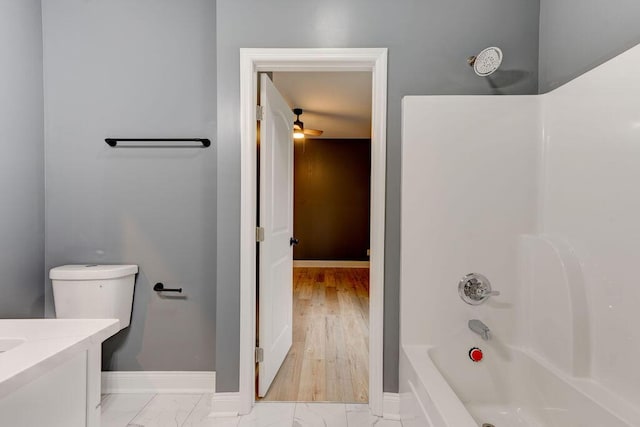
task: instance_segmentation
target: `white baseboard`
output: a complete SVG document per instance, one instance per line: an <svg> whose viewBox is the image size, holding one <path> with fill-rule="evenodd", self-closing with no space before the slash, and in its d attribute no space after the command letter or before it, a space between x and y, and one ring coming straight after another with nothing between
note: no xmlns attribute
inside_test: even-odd
<svg viewBox="0 0 640 427"><path fill-rule="evenodd" d="M353 261L331 260L293 260L293 267L330 268L369 268L371 262L367 261Z"/></svg>
<svg viewBox="0 0 640 427"><path fill-rule="evenodd" d="M399 393L389 393L385 392L383 395L383 418L391 420L400 420L400 398Z"/></svg>
<svg viewBox="0 0 640 427"><path fill-rule="evenodd" d="M208 417L236 417L240 412L240 392L222 392L220 393L215 393L212 398L211 407L211 412Z"/></svg>
<svg viewBox="0 0 640 427"><path fill-rule="evenodd" d="M213 393L215 389L215 372L203 371L113 371L109 372L102 372L102 394L121 393L145 393L166 394L170 393L174 394L187 393Z"/></svg>

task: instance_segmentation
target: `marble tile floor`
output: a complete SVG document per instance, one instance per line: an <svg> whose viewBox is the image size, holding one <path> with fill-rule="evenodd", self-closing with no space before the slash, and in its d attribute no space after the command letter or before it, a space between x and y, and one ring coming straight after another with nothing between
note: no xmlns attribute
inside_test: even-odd
<svg viewBox="0 0 640 427"><path fill-rule="evenodd" d="M209 418L211 394L109 394L102 397L102 427L317 427L403 427L400 421L382 419L371 415L366 404L258 402L250 414L239 417Z"/></svg>

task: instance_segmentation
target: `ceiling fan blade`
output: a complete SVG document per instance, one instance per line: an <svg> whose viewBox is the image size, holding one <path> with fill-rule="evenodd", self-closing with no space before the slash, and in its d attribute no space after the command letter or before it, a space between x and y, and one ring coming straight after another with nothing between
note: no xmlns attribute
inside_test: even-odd
<svg viewBox="0 0 640 427"><path fill-rule="evenodd" d="M315 136L319 136L323 134L323 130L308 129L304 128L304 123L300 119L300 115L304 114L302 108L294 108L293 111L296 116L296 120L294 122L293 126L294 132L298 132L302 131L303 135Z"/></svg>
<svg viewBox="0 0 640 427"><path fill-rule="evenodd" d="M323 134L323 130L309 129L306 128L302 130L305 135L315 136L319 136Z"/></svg>

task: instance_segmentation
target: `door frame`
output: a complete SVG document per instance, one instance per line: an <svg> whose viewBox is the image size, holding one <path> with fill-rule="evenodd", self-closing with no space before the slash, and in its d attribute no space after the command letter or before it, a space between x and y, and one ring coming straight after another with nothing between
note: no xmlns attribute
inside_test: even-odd
<svg viewBox="0 0 640 427"><path fill-rule="evenodd" d="M257 139L256 130L257 81L259 72L298 71L368 71L372 73L372 104L370 234L369 349L369 407L374 415L381 416L383 412L383 347L385 216L386 164L387 74L387 48L348 48L330 49L318 48L300 49L278 48L241 48L240 53L241 147L240 272L240 337L239 378L240 414L250 413L255 400L256 276L257 165L256 143Z"/></svg>

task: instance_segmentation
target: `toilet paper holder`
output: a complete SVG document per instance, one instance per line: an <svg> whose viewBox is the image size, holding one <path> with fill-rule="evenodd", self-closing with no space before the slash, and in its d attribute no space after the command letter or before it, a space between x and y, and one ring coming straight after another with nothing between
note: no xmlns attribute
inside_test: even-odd
<svg viewBox="0 0 640 427"><path fill-rule="evenodd" d="M182 288L165 288L163 283L159 282L154 285L153 290L157 292L173 292L182 293Z"/></svg>

